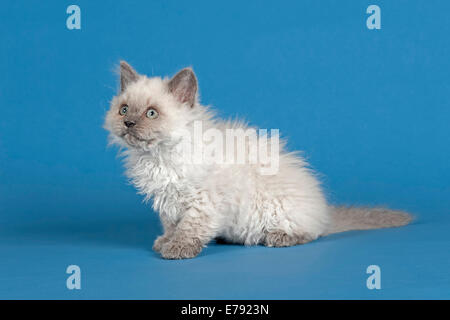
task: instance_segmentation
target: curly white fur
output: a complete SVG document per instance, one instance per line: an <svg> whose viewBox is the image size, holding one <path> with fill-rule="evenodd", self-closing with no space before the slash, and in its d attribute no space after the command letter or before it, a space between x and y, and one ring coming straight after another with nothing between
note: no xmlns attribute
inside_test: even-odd
<svg viewBox="0 0 450 320"><path fill-rule="evenodd" d="M104 126L111 132L112 142L127 148L124 152L128 176L146 200L153 199L153 209L159 213L165 232L155 243L154 248L166 258L187 258L195 256L212 238L221 238L231 242L249 245L262 244L277 246L291 245L308 242L326 234L358 228L379 228L406 224L411 219L404 213L395 214L384 210L382 220L377 218L380 211L336 208L328 206L319 182L303 158L297 154L285 151L283 145L280 151L278 172L273 175L262 175L260 171L262 163L253 164L195 163L182 146L186 143L191 144L206 143L202 140L187 141L186 132L192 132L194 124L201 122L204 128L215 128L225 134L227 128L248 128L243 122L223 121L214 117L209 108L199 103L194 72L185 69L175 85L182 89L170 91L171 80L138 76L131 67L122 62L122 92L113 101ZM124 101L131 107L135 107L137 116L149 104L158 105L164 115L159 122L145 122L132 138L125 134L121 117L117 117L117 110ZM183 99L193 93L185 90L195 90L194 101ZM127 74L131 74L131 80L127 85ZM369 220L365 218L368 212L372 212Z"/></svg>

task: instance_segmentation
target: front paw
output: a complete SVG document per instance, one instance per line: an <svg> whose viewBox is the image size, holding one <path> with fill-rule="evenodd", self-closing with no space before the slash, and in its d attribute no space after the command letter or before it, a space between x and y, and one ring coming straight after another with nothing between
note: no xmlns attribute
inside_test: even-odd
<svg viewBox="0 0 450 320"><path fill-rule="evenodd" d="M160 252L163 246L163 245L169 241L167 237L163 235L159 236L158 236L156 240L154 242L152 249L157 252Z"/></svg>
<svg viewBox="0 0 450 320"><path fill-rule="evenodd" d="M170 240L163 245L160 251L163 258L168 259L184 259L193 258L198 255L201 251L203 247L199 239L194 239L189 241L187 240Z"/></svg>

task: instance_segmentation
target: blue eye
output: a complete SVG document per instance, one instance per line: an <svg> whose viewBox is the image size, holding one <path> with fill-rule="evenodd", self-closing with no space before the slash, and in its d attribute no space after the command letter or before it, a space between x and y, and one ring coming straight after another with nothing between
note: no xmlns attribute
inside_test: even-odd
<svg viewBox="0 0 450 320"><path fill-rule="evenodd" d="M155 109L151 108L147 111L146 115L148 118L153 119L157 118L159 114L158 113Z"/></svg>
<svg viewBox="0 0 450 320"><path fill-rule="evenodd" d="M122 105L119 111L120 116L121 115L125 115L126 114L128 110L128 106L127 105L123 105L123 107Z"/></svg>

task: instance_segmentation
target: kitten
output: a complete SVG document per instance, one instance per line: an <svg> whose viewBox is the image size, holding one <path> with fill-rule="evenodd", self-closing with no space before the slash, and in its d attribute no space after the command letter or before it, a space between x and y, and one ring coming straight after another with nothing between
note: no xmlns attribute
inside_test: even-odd
<svg viewBox="0 0 450 320"><path fill-rule="evenodd" d="M110 133L110 142L123 148L128 176L146 200L153 199L153 209L158 212L165 232L154 241L153 249L167 259L181 259L196 257L211 239L222 239L228 242L250 245L262 244L271 247L283 247L307 243L327 234L358 229L372 229L407 225L412 217L407 213L380 208L333 207L327 204L319 182L304 160L296 154L286 152L283 146L270 145L269 158L277 158L277 167L273 173L262 172L269 165L258 158L252 162L201 161L191 156L192 150L205 150L209 145L207 139L191 139L197 125L205 129L213 129L216 135L231 129L243 131L249 129L245 124L233 121L222 121L214 116L210 109L199 104L197 79L192 69L188 68L181 70L171 79L139 75L130 65L122 61L120 65L120 92L112 100L105 122L105 127ZM251 148L247 146L243 149L245 158L250 158ZM213 153L217 156L224 147L220 143ZM265 137L259 136L256 141L263 146ZM237 153L233 146L231 151Z"/></svg>

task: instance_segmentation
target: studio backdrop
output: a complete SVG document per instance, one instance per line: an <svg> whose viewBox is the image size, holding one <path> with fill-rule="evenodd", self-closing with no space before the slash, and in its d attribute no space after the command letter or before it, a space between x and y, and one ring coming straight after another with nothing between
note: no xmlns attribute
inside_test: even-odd
<svg viewBox="0 0 450 320"><path fill-rule="evenodd" d="M450 107L450 40L449 1L441 1L151 1L59 1L13 1L2 3L0 10L0 283L0 299L413 299L450 298L450 208ZM170 77L184 67L192 67L198 79L200 103L211 106L221 118L238 118L260 128L277 129L287 141L287 150L300 150L320 179L328 201L335 205L384 206L410 212L416 217L412 224L401 228L346 232L321 238L308 244L284 248L211 243L193 260L164 260L151 249L154 239L163 232L157 215L127 180L117 146L108 146L108 133L102 126L112 98L120 89L118 65L124 59L143 75Z"/></svg>

